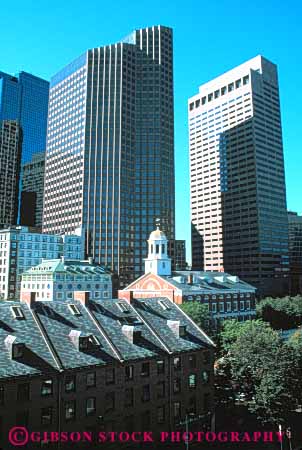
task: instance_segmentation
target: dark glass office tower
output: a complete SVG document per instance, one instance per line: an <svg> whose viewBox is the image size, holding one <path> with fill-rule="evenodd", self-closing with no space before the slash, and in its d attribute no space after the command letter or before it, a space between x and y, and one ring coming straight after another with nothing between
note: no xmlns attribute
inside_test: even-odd
<svg viewBox="0 0 302 450"><path fill-rule="evenodd" d="M107 265L118 272L125 284L143 273L143 259L146 253L146 241L155 224L156 219L160 220L161 226L169 239L174 239L174 128L173 105L173 55L172 30L161 25L135 31L125 39L115 44L89 50L51 79L47 144L43 229L49 232L72 231L75 227L84 226L86 230L86 244L87 254L93 256L95 261Z"/></svg>
<svg viewBox="0 0 302 450"><path fill-rule="evenodd" d="M22 128L23 139L22 146L22 163L29 161L34 153L45 150L47 123L48 100L49 92L49 82L25 72L21 72L16 76L12 76L6 73L0 72L0 120L17 120Z"/></svg>
<svg viewBox="0 0 302 450"><path fill-rule="evenodd" d="M42 227L42 212L43 204L44 186L45 164L45 152L34 153L31 161L23 164L21 168L21 180L22 178L21 192L20 224L25 226Z"/></svg>
<svg viewBox="0 0 302 450"><path fill-rule="evenodd" d="M22 138L20 127L17 121L8 120L6 121L0 121L0 228L2 228L16 224L18 209L18 193L20 169L20 162Z"/></svg>

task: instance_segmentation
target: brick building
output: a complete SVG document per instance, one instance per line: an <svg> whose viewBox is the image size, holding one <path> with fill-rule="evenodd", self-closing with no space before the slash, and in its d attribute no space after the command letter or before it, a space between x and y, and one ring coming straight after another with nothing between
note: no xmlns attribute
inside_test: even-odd
<svg viewBox="0 0 302 450"><path fill-rule="evenodd" d="M197 301L201 302L207 306L212 317L215 326L222 320L229 318L235 318L241 321L255 317L255 302L256 288L238 278L238 276L220 272L182 271L171 271L171 261L168 255L168 242L164 233L158 229L151 233L148 243L149 252L145 262L145 274L133 282L118 293L119 298L129 299L131 296L136 298L165 297L178 304L189 301Z"/></svg>
<svg viewBox="0 0 302 450"><path fill-rule="evenodd" d="M57 302L36 301L33 293L24 293L21 302L0 302L1 325L0 330L0 411L1 425L0 446L7 450L11 448L5 440L9 429L17 425L26 427L29 431L46 432L43 448L49 449L74 447L74 443L57 446L48 442L51 431L86 431L94 437L100 431L153 430L155 440L159 430L180 430L186 415L190 413L197 428L210 427L214 416L213 391L213 343L177 306L166 299L155 298L142 301L133 300L129 303L122 300L92 300L86 292L77 292L74 299ZM22 448L34 449L43 447L41 443L32 442ZM93 448L93 444L77 443L77 448ZM132 444L121 448L134 448ZM120 448L114 444L109 448Z"/></svg>

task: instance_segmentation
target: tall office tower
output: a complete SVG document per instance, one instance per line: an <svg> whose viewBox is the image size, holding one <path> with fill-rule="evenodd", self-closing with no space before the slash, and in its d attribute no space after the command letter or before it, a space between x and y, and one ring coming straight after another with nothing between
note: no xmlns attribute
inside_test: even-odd
<svg viewBox="0 0 302 450"><path fill-rule="evenodd" d="M201 86L198 93L188 101L190 152L190 176L193 268L203 268L208 271L224 271L235 274L259 288L260 295L271 294L282 294L288 287L288 231L283 152L277 67L262 56L258 56Z"/></svg>
<svg viewBox="0 0 302 450"><path fill-rule="evenodd" d="M89 50L53 77L51 81L47 140L43 226L43 230L53 233L70 230L81 225L86 231L86 241L87 255L92 256L96 262L106 265L120 274L125 284L143 273L143 261L146 251L146 241L158 218L169 239L174 238L174 138L172 30L161 25L135 31L125 39L115 44Z"/></svg>
<svg viewBox="0 0 302 450"><path fill-rule="evenodd" d="M5 121L0 121L0 228L16 224L18 209L18 193L20 169L20 164L21 146L22 140L20 128L18 122L9 120Z"/></svg>
<svg viewBox="0 0 302 450"><path fill-rule="evenodd" d="M288 211L289 240L289 251L290 273L290 291L291 295L302 294L302 216L294 212Z"/></svg>
<svg viewBox="0 0 302 450"><path fill-rule="evenodd" d="M18 120L22 130L23 135L22 150L22 163L29 161L34 153L44 150L46 142L47 119L49 88L49 82L25 72L21 72L16 76L12 76L6 73L0 72L0 120Z"/></svg>
<svg viewBox="0 0 302 450"><path fill-rule="evenodd" d="M22 225L37 227L42 227L43 198L44 190L45 160L45 152L40 152L33 155L31 161L23 164L21 168L21 177L22 181L21 188L21 200L20 223Z"/></svg>

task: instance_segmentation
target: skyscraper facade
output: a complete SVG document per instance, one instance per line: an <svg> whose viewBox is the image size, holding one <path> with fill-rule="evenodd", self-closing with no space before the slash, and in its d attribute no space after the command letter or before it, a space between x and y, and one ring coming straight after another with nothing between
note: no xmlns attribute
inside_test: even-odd
<svg viewBox="0 0 302 450"><path fill-rule="evenodd" d="M86 243L87 255L92 256L96 262L106 265L124 276L125 283L143 273L143 260L146 250L146 241L155 224L156 219L160 219L162 227L170 239L174 238L174 146L172 30L161 25L135 31L122 41L115 44L89 50L53 77L51 81L47 141L43 229L48 232L72 231L75 227L82 226L86 229Z"/></svg>
<svg viewBox="0 0 302 450"><path fill-rule="evenodd" d="M20 169L20 160L22 139L19 125L17 121L8 120L6 121L0 121L0 228L16 224L18 209L18 193Z"/></svg>
<svg viewBox="0 0 302 450"><path fill-rule="evenodd" d="M199 93L188 101L190 152L190 173L193 269L202 267L206 270L219 270L235 274L259 288L260 294L273 293L279 294L287 290L289 264L288 257L288 231L283 151L277 67L262 56L258 56L200 87Z"/></svg>
<svg viewBox="0 0 302 450"><path fill-rule="evenodd" d="M21 127L23 136L22 149L22 162L28 162L34 153L45 149L47 124L48 99L49 93L49 83L42 79L26 72L20 72L17 76L13 76L0 71L0 120L18 120Z"/></svg>
<svg viewBox="0 0 302 450"><path fill-rule="evenodd" d="M42 227L43 196L44 192L45 159L45 152L39 152L34 154L29 162L24 163L21 168L21 177L22 181L21 188L21 201L20 220L20 224L35 227Z"/></svg>
<svg viewBox="0 0 302 450"><path fill-rule="evenodd" d="M290 291L291 295L302 294L302 215L299 215L295 212L288 211L289 238L289 250L290 272Z"/></svg>

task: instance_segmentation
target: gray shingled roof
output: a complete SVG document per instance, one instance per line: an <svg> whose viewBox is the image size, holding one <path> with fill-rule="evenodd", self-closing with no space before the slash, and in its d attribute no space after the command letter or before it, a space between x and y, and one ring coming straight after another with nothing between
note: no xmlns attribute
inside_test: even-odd
<svg viewBox="0 0 302 450"><path fill-rule="evenodd" d="M206 348L215 344L183 313L179 307L167 299L153 298L149 299L134 300L130 305L124 300L109 300L89 301L86 307L77 301L64 300L56 302L48 301L36 301L31 310L26 304L18 302L0 302L0 378L39 374L97 365L106 365L116 361L120 362L157 357L165 353L176 353ZM16 342L25 344L25 349L23 357L12 360L4 340L9 336L16 338ZM94 337L94 344L88 348L79 350L72 340L71 334L80 334L89 338ZM180 325L186 327L186 334L182 337L178 337L168 326L167 320L178 321ZM139 331L133 343L129 341L123 330L123 325L130 326ZM21 318L14 318L11 306L19 307L21 312ZM160 303L164 300L169 307L163 309ZM77 309L76 314L72 312L70 305L74 305Z"/></svg>
<svg viewBox="0 0 302 450"><path fill-rule="evenodd" d="M201 295L226 293L251 292L255 292L256 288L248 283L235 276L226 273L216 272L188 271L178 271L169 276L161 276L174 286L183 291L183 294L192 295L203 294ZM193 284L188 284L188 278L190 274L193 278Z"/></svg>
<svg viewBox="0 0 302 450"><path fill-rule="evenodd" d="M43 372L56 370L57 366L54 358L50 352L45 341L42 337L39 329L31 312L26 305L15 302L4 301L0 303L0 344L1 348L0 357L0 378L28 375L37 375ZM8 335L16 337L18 343L23 343L26 345L23 358L16 360L11 360L7 349L4 342ZM15 319L11 307L19 307L24 318Z"/></svg>

